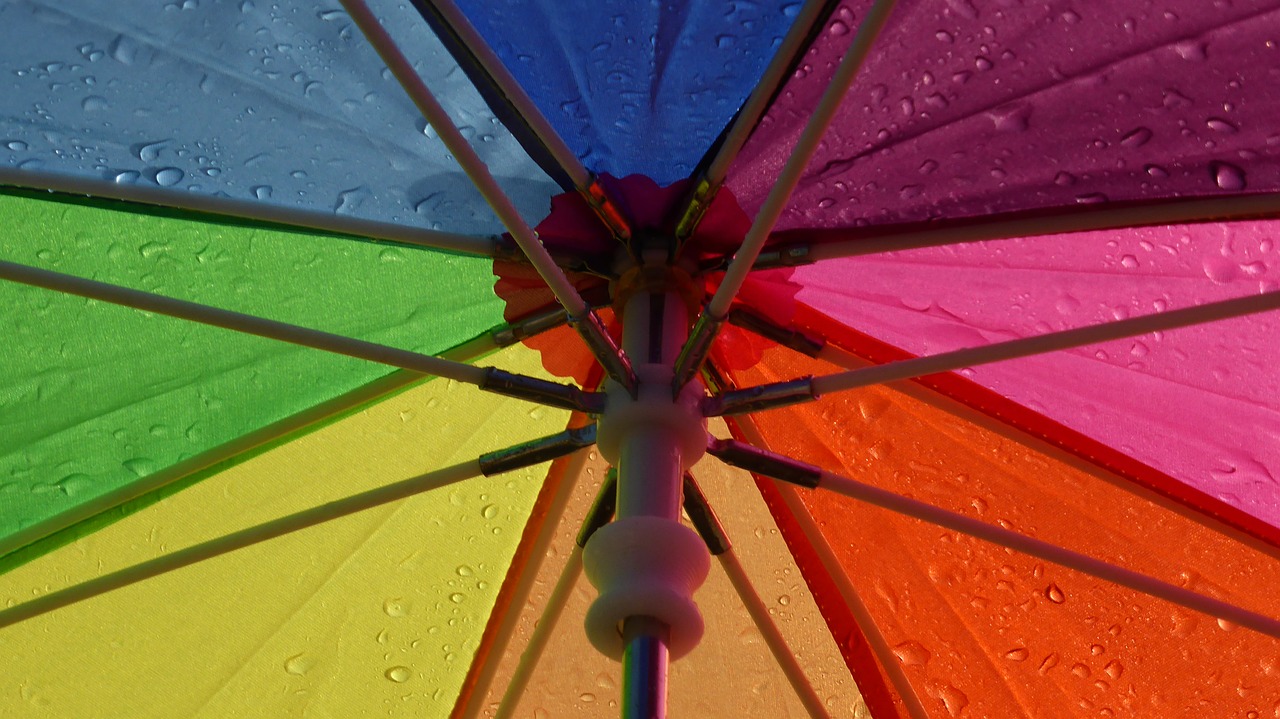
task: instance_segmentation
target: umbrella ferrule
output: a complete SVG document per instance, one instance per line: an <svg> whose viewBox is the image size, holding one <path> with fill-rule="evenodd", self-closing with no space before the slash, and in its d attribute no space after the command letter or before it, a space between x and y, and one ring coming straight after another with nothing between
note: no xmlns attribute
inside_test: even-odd
<svg viewBox="0 0 1280 719"><path fill-rule="evenodd" d="M675 363L673 391L677 393L697 375L703 363L708 355L721 326L726 318L713 316L710 312L703 310L690 333L688 341L683 345Z"/></svg>
<svg viewBox="0 0 1280 719"><path fill-rule="evenodd" d="M784 382L762 385L724 392L720 394L708 397L703 402L703 411L706 416L722 416L748 413L810 401L819 397L813 387L812 377L806 377Z"/></svg>
<svg viewBox="0 0 1280 719"><path fill-rule="evenodd" d="M569 322L567 313L563 308L557 307L551 310L529 316L506 327L495 331L491 335L495 345L500 348L508 347Z"/></svg>
<svg viewBox="0 0 1280 719"><path fill-rule="evenodd" d="M824 474L819 467L780 455L731 439L714 439L708 445L707 452L729 465L758 474L809 488L817 488Z"/></svg>
<svg viewBox="0 0 1280 719"><path fill-rule="evenodd" d="M481 455L478 461L482 474L489 476L535 465L561 457L594 444L596 436L596 426L592 424L585 427L568 429L559 433Z"/></svg>
<svg viewBox="0 0 1280 719"><path fill-rule="evenodd" d="M479 387L484 390L545 405L579 411L589 414L597 414L604 409L604 395L593 392L586 392L575 386L556 383L532 377L512 373L491 367L485 370L484 378Z"/></svg>
<svg viewBox="0 0 1280 719"><path fill-rule="evenodd" d="M622 385L630 393L634 395L637 381L635 373L629 359L612 337L599 315L589 310L579 316L569 315L569 322L584 340L593 356L599 361L610 378Z"/></svg>

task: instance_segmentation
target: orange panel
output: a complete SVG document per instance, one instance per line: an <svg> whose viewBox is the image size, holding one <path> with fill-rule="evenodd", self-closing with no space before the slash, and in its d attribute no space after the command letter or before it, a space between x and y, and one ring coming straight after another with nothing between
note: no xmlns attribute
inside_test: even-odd
<svg viewBox="0 0 1280 719"><path fill-rule="evenodd" d="M927 524L821 491L804 493L806 505L872 611L926 707L937 717L1280 717L1280 642L1111 584ZM1273 617L1280 615L1280 562L1188 519L1135 496L1067 462L969 422L948 411L948 400L922 401L891 389L878 387L826 397L811 405L762 413L753 419L773 449L877 486L1082 552ZM837 368L781 350L770 350L761 364L732 374L739 386L834 372Z"/></svg>

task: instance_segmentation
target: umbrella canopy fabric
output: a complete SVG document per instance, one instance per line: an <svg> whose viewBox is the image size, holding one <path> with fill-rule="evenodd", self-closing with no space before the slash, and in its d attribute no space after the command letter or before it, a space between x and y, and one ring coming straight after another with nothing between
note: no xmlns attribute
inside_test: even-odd
<svg viewBox="0 0 1280 719"><path fill-rule="evenodd" d="M713 395L812 377L1277 292L1280 2L763 2L748 3L356 2L21 2L0 3L0 262L5 342L0 367L0 615L99 578L418 475L507 458L502 449L591 423L602 355L584 314L563 325L566 286L619 338L629 297L653 289L653 257L671 258L662 286L714 320L718 286L735 287L735 251L754 262L709 350L706 378ZM823 489L807 491L775 481L777 463L732 467L709 455L690 470L733 543L696 597L708 624L702 645L671 667L672 715L937 717L1280 716L1280 639L1266 631L1280 607L1280 383L1271 358L1280 343L1280 315L1273 311L1125 335L990 364L974 361L711 422L710 432L818 467L829 489L848 479L1164 583L1147 593L1068 566ZM592 599L574 539L606 484L607 461L586 451L434 489L136 582L0 628L4 716L617 716L625 698L616 663L595 652L578 626ZM147 303L156 295L248 316L213 328ZM1241 610L1246 625L1174 603L1179 591ZM525 243L534 237L565 270L560 285ZM310 329L308 347L271 340L284 324ZM422 377L421 357L445 358L453 379ZM555 407L480 391L506 385ZM489 364L517 376L507 383L468 371ZM256 317L276 322L264 337L242 333ZM367 6L385 38L360 21Z"/></svg>

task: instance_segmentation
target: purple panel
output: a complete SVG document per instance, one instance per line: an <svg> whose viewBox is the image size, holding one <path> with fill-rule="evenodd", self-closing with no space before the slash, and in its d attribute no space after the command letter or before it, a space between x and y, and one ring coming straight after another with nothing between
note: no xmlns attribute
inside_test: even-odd
<svg viewBox="0 0 1280 719"><path fill-rule="evenodd" d="M1082 203L1275 190L1280 186L1280 0L1221 2L1202 0L1126 3L1105 0L1041 3L902 0L892 17L777 228L833 227L958 217ZM728 184L749 211L759 204L848 42L851 12L844 10L816 45L736 164Z"/></svg>
<svg viewBox="0 0 1280 719"><path fill-rule="evenodd" d="M831 261L796 269L792 279L803 286L797 299L862 331L916 354L930 354L1280 288L1280 222L1240 222L1119 231L1104 231L921 250L878 256ZM1274 525L1280 526L1280 376L1275 359L1280 346L1280 313L1267 313L966 370L965 375L1093 438L1106 443Z"/></svg>

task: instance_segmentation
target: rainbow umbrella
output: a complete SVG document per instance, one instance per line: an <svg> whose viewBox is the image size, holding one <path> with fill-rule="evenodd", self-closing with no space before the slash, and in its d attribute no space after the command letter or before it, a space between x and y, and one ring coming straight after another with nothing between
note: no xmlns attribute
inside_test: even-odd
<svg viewBox="0 0 1280 719"><path fill-rule="evenodd" d="M1280 207L1280 2L1059 3L890 1L693 3L410 2L15 1L0 3L0 288L5 309L0 357L0 715L18 717L666 716L948 717L1280 717L1280 390L1276 215Z"/></svg>

